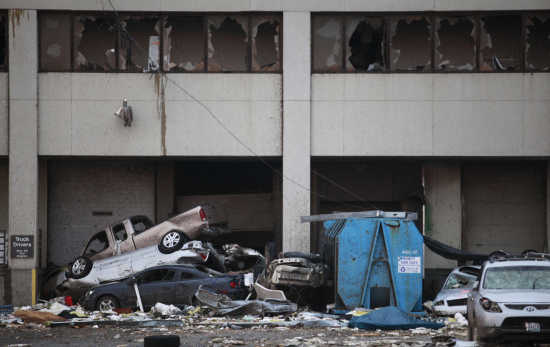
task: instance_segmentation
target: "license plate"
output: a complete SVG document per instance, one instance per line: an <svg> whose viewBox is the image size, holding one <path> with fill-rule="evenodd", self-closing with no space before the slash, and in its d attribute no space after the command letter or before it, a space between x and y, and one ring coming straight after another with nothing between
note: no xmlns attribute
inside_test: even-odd
<svg viewBox="0 0 550 347"><path fill-rule="evenodd" d="M536 322L525 322L525 328L527 332L536 332L536 333L540 332L541 328L540 327L540 323Z"/></svg>

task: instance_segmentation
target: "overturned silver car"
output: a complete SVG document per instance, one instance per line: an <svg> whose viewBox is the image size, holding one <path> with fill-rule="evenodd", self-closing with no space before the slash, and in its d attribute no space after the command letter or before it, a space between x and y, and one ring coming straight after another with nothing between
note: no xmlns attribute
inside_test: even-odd
<svg viewBox="0 0 550 347"><path fill-rule="evenodd" d="M466 314L467 306L467 299L468 295L474 286L478 278L480 271L480 266L476 265L472 265L470 266L461 266L454 269L448 276L442 288L433 301L433 312L439 315L451 316L457 313Z"/></svg>

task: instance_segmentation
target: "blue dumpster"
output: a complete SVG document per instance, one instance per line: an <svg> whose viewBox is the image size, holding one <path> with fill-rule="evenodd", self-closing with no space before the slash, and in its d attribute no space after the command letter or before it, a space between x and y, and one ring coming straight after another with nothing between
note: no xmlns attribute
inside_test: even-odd
<svg viewBox="0 0 550 347"><path fill-rule="evenodd" d="M423 244L423 238L414 223L417 214L402 212L369 211L361 213L334 214L334 220L328 215L324 215L325 240L323 254L334 275L335 297L336 309L349 309L357 307L373 308L387 306L397 306L404 312L422 311Z"/></svg>

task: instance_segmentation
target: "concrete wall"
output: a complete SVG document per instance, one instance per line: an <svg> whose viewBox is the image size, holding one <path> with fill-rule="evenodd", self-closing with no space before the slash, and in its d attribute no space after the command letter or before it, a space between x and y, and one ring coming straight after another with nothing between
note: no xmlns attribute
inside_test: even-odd
<svg viewBox="0 0 550 347"><path fill-rule="evenodd" d="M178 155L193 156L225 156L252 155L249 151L240 144L202 107L174 85L171 80L184 88L206 105L225 126L245 143L257 154L267 156L281 156L281 75L274 74L169 74L165 90L165 115L158 111L162 101L155 91L155 81L149 74L41 73L39 77L39 155L93 155L138 156ZM134 120L131 127L124 127L122 121L112 114L119 108L125 96L132 107Z"/></svg>
<svg viewBox="0 0 550 347"><path fill-rule="evenodd" d="M470 251L488 253L500 249L517 254L527 249L534 249L543 252L546 242L546 163L512 162L508 163L477 163L465 164L463 170L464 219L463 238L463 249Z"/></svg>
<svg viewBox="0 0 550 347"><path fill-rule="evenodd" d="M8 73L0 73L0 156L8 156Z"/></svg>
<svg viewBox="0 0 550 347"><path fill-rule="evenodd" d="M48 260L59 265L64 265L73 259L82 251L90 237L108 224L115 222L132 215L147 215L151 220L155 220L155 168L154 163L121 161L69 160L71 161L49 161L48 187L49 192L48 207ZM113 215L98 215L97 212L109 212Z"/></svg>
<svg viewBox="0 0 550 347"><path fill-rule="evenodd" d="M550 6L546 0L532 0L520 2L512 0L468 0L464 1L442 0L417 0L413 1L391 0L372 0L368 1L356 0L303 0L299 1L291 0L231 0L188 1L170 0L151 1L145 0L112 0L114 6L121 11L270 11L396 11L432 11L485 10L544 9ZM106 0L91 1L87 0L52 0L48 1L36 0L4 0L0 6L0 8L25 8L91 10L111 10L110 3Z"/></svg>
<svg viewBox="0 0 550 347"><path fill-rule="evenodd" d="M550 151L550 139L547 135L550 131L550 73L534 74L316 74L312 76L312 155L321 156L536 156L547 156Z"/></svg>

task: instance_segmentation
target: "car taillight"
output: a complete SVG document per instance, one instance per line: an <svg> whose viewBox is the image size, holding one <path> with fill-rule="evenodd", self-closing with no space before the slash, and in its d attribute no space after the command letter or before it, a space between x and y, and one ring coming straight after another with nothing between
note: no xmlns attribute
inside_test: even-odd
<svg viewBox="0 0 550 347"><path fill-rule="evenodd" d="M205 260L207 259L208 255L207 253L199 253L202 259Z"/></svg>
<svg viewBox="0 0 550 347"><path fill-rule="evenodd" d="M230 287L232 288L236 288L237 287L237 283L233 281L230 282Z"/></svg>
<svg viewBox="0 0 550 347"><path fill-rule="evenodd" d="M201 208L199 212L201 220L204 221L206 221L207 217L205 211Z"/></svg>

